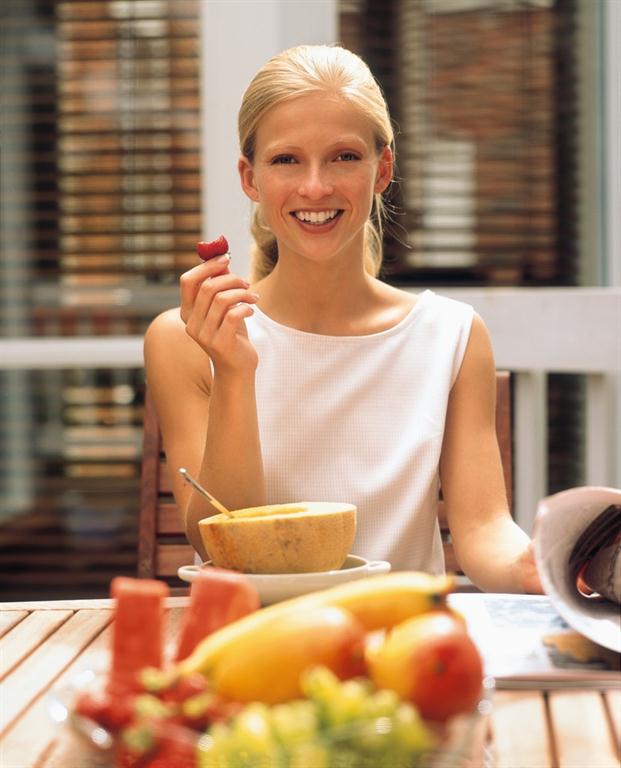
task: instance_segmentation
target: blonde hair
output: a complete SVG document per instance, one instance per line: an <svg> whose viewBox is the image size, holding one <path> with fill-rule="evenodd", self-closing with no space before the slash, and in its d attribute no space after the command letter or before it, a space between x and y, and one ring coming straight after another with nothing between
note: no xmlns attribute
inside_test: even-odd
<svg viewBox="0 0 621 768"><path fill-rule="evenodd" d="M245 91L238 117L238 133L241 153L251 164L254 160L256 133L262 118L269 109L290 99L318 92L335 93L345 98L360 110L372 125L378 153L388 146L394 153L394 136L388 109L380 87L364 61L354 53L339 46L315 45L304 45L291 48L271 58L256 74ZM251 254L251 281L257 281L271 272L278 259L278 250L275 237L262 219L260 206L256 205L250 227L254 242ZM385 210L381 195L376 193L372 211L366 226L365 269L375 277L379 272L383 256L383 225Z"/></svg>

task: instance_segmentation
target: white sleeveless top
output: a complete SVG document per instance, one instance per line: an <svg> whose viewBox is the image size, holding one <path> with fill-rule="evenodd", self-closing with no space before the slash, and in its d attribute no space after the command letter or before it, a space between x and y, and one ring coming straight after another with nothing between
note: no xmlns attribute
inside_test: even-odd
<svg viewBox="0 0 621 768"><path fill-rule="evenodd" d="M369 559L390 560L393 570L414 569L440 574L445 568L437 516L439 463L449 392L459 370L468 341L473 314L472 307L425 290L404 319L386 331L364 336L327 336L300 331L276 323L255 306L253 316L246 320L249 335L260 356L256 380L258 416L268 503L303 501L341 501L357 505L357 536L351 552Z"/></svg>

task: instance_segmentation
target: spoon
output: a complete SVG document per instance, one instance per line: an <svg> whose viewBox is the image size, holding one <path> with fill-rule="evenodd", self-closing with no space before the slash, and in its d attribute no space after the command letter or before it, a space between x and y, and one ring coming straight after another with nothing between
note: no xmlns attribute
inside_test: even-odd
<svg viewBox="0 0 621 768"><path fill-rule="evenodd" d="M209 500L214 507L218 509L221 513L230 518L234 517L231 511L227 509L224 505L215 498L196 480L190 475L186 468L180 467L178 471L186 481Z"/></svg>

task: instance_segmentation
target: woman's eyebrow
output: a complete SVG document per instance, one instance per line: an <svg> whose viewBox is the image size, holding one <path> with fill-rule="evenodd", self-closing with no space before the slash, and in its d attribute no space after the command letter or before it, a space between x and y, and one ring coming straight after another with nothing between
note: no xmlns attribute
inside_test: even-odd
<svg viewBox="0 0 621 768"><path fill-rule="evenodd" d="M327 151L330 151L345 147L351 147L360 149L365 148L367 144L363 138L355 135L345 135L337 137L326 146ZM267 155L301 152L306 151L303 145L278 141L266 144L262 151Z"/></svg>
<svg viewBox="0 0 621 768"><path fill-rule="evenodd" d="M290 153L302 151L303 148L298 145L279 141L266 144L266 145L263 149L263 154L269 154Z"/></svg>

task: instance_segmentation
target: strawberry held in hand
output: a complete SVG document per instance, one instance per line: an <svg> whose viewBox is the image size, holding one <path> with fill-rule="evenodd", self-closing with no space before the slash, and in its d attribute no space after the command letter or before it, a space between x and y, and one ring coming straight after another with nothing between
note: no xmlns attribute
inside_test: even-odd
<svg viewBox="0 0 621 768"><path fill-rule="evenodd" d="M198 254L202 260L207 261L212 258L226 254L229 250L229 246L226 238L221 234L217 239L209 242L202 241L197 243L197 250Z"/></svg>

